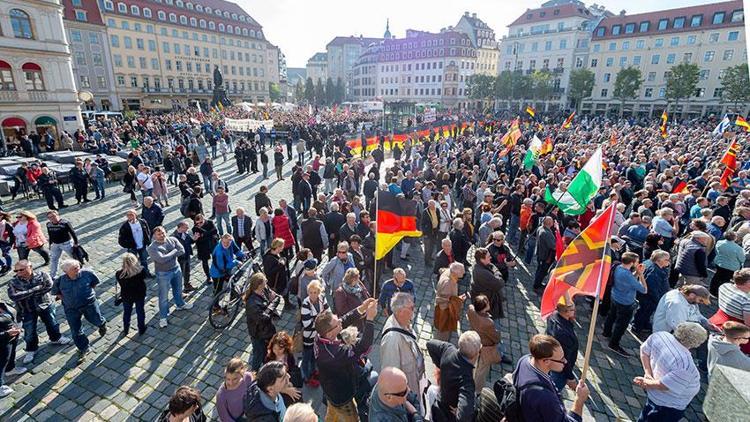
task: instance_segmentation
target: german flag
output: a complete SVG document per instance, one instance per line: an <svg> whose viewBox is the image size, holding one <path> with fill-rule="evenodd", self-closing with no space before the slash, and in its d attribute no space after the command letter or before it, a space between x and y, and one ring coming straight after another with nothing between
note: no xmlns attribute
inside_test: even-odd
<svg viewBox="0 0 750 422"><path fill-rule="evenodd" d="M418 237L422 236L422 232L417 230L416 201L404 198L400 198L388 191L379 190L377 194L377 207L376 220L377 224L375 255L375 259L382 259L403 237Z"/></svg>
<svg viewBox="0 0 750 422"><path fill-rule="evenodd" d="M549 153L553 151L553 145L551 137L548 136L543 143L541 148L540 151L540 155L544 155Z"/></svg>
<svg viewBox="0 0 750 422"><path fill-rule="evenodd" d="M611 265L611 258L609 252L609 244L610 232L613 224L616 203L612 203L604 212L594 219L586 229L582 232L569 244L560 257L543 294L541 302L541 316L546 319L556 308L557 303L580 294L603 298Z"/></svg>
<svg viewBox="0 0 750 422"><path fill-rule="evenodd" d="M662 138L666 138L667 136L667 127L668 117L667 112L668 111L664 110L661 116L660 121L661 119L660 127L660 131Z"/></svg>
<svg viewBox="0 0 750 422"><path fill-rule="evenodd" d="M671 193L689 193L689 190L688 190L686 181L679 179L681 178L676 178L674 184L673 183L673 188Z"/></svg>
<svg viewBox="0 0 750 422"><path fill-rule="evenodd" d="M737 153L739 149L739 145L736 140L732 141L720 162L726 165L726 167L730 169L734 172L737 168L738 164L737 163Z"/></svg>
<svg viewBox="0 0 750 422"><path fill-rule="evenodd" d="M527 106L526 109L526 111L532 118L535 117L535 109L531 106Z"/></svg>
<svg viewBox="0 0 750 422"><path fill-rule="evenodd" d="M735 125L743 128L747 131L748 130L750 130L750 125L742 116L738 115L737 116L735 121Z"/></svg>
<svg viewBox="0 0 750 422"><path fill-rule="evenodd" d="M564 122L562 126L563 129L567 129L571 127L572 122L575 115L575 111L574 110Z"/></svg>

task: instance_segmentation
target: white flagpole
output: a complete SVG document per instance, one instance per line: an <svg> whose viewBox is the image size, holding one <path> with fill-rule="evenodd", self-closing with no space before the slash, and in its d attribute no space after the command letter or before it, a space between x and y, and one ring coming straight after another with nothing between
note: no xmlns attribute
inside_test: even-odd
<svg viewBox="0 0 750 422"><path fill-rule="evenodd" d="M587 342L584 357L584 365L582 371L581 380L585 382L587 377L592 346L595 331L601 292L603 272L603 267L606 257L607 252L609 248L610 235L614 217L614 208L607 224L606 235L606 239L602 255L602 264L600 267L597 280L596 294L588 334ZM609 208L612 208L616 206L617 202L613 202Z"/></svg>

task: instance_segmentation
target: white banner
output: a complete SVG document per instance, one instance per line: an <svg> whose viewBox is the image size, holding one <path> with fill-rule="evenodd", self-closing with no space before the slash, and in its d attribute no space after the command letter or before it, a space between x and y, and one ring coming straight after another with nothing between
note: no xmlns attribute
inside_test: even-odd
<svg viewBox="0 0 750 422"><path fill-rule="evenodd" d="M423 117L423 123L430 123L435 121L436 119L436 110L433 108L428 108L424 110Z"/></svg>
<svg viewBox="0 0 750 422"><path fill-rule="evenodd" d="M225 128L231 131L244 132L255 131L261 127L265 127L268 132L273 128L274 124L273 120L236 119L225 118Z"/></svg>

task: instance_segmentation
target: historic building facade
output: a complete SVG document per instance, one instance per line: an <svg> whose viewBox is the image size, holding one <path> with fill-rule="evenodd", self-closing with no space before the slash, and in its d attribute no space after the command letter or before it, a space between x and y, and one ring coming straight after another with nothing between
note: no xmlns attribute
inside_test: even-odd
<svg viewBox="0 0 750 422"><path fill-rule="evenodd" d="M313 55L306 63L306 71L307 77L312 79L313 83L317 83L318 79L325 83L328 77L328 62L327 53L323 52L318 52Z"/></svg>
<svg viewBox="0 0 750 422"><path fill-rule="evenodd" d="M722 102L721 76L726 68L747 62L747 53L742 0L731 1L631 15L623 14L606 18L594 29L589 60L586 65L595 75L595 85L590 99L584 100L582 106L584 112L604 113L619 109L621 101L613 96L615 79L620 69L634 67L640 69L643 79L637 98L625 104L625 113L659 115L667 105L666 90L666 79L672 66L682 63L693 63L699 65L700 75L696 91L691 98L682 100L675 109L675 104L670 105L670 111L694 117L713 113L722 114L733 106Z"/></svg>
<svg viewBox="0 0 750 422"><path fill-rule="evenodd" d="M50 130L56 138L63 129L72 132L82 127L80 108L71 67L71 56L63 24L63 7L58 0L3 0L0 4L0 121L4 141L10 144L17 142L18 133L44 133Z"/></svg>
<svg viewBox="0 0 750 422"><path fill-rule="evenodd" d="M352 87L353 81L353 72L354 66L360 56L369 45L382 41L382 38L368 38L360 36L358 37L353 36L345 37L336 37L326 45L327 65L327 77L330 77L335 85L339 78L343 81L346 91L346 98L350 100L354 96Z"/></svg>

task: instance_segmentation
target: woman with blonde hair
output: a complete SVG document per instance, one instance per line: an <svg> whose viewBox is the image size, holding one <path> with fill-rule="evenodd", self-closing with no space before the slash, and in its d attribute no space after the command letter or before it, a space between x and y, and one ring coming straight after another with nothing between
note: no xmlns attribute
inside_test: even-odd
<svg viewBox="0 0 750 422"><path fill-rule="evenodd" d="M248 371L247 366L243 360L239 358L231 358L225 369L224 376L224 381L218 391L216 397L216 408L220 422L234 422L240 419L244 411L244 396L250 384L253 380L252 372Z"/></svg>
<svg viewBox="0 0 750 422"><path fill-rule="evenodd" d="M146 288L145 280L147 273L146 269L141 266L137 257L131 253L127 253L123 255L121 269L116 272L115 277L120 289L120 296L123 306L123 330L122 335L125 336L129 333L130 320L134 306L136 312L139 336L144 334L147 328L145 322L145 310L144 306L147 287Z"/></svg>
<svg viewBox="0 0 750 422"><path fill-rule="evenodd" d="M27 260L30 252L32 249L44 259L44 265L50 264L50 257L44 246L47 240L42 231L41 226L37 219L36 215L29 211L21 211L16 217L16 222L13 226L13 233L15 237L15 246L20 260Z"/></svg>

